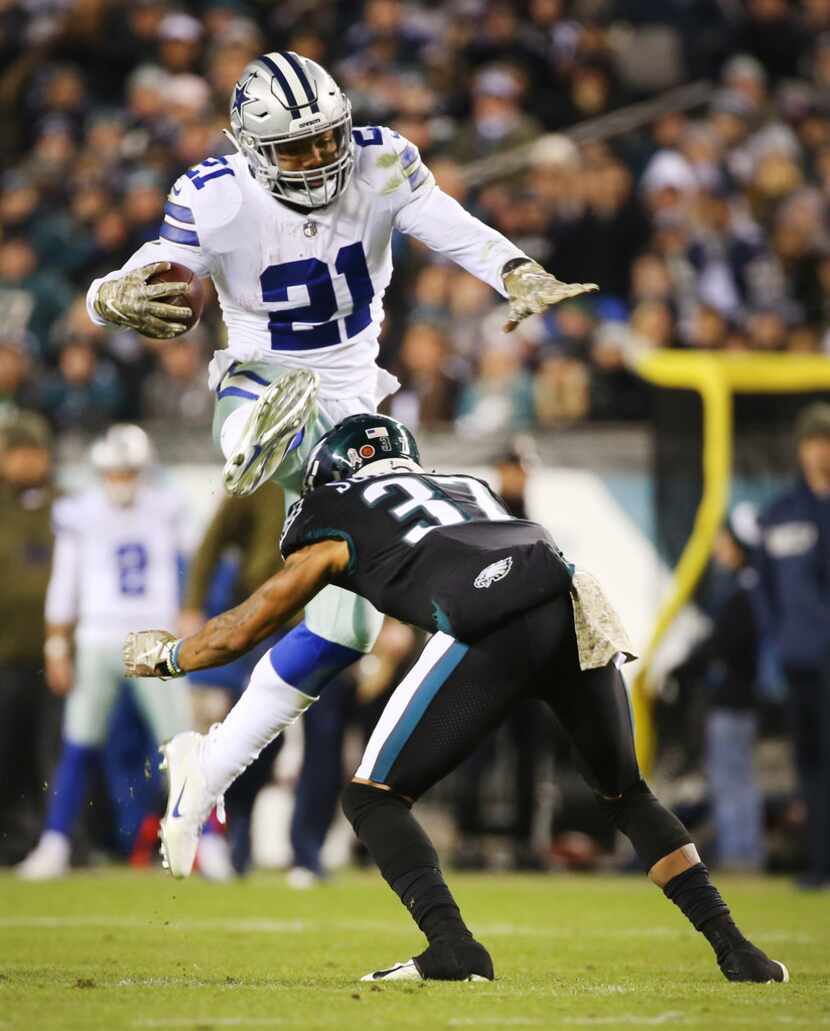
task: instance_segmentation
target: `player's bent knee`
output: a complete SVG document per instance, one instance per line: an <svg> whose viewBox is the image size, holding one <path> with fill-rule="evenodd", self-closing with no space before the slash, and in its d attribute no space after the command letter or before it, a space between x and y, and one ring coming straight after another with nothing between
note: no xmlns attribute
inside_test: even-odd
<svg viewBox="0 0 830 1031"><path fill-rule="evenodd" d="M644 780L640 779L626 788L617 798L597 797L600 805L619 830L629 838L646 869L651 869L662 857L692 842L688 832L679 819L656 798Z"/></svg>
<svg viewBox="0 0 830 1031"><path fill-rule="evenodd" d="M353 781L349 783L343 791L341 799L341 805L345 816L358 835L360 825L363 819L379 806L388 806L409 808L408 803L400 796L378 786Z"/></svg>

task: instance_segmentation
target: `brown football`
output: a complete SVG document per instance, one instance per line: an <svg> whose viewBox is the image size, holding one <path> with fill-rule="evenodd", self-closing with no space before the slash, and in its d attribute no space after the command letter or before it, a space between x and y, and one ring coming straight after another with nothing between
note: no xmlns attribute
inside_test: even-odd
<svg viewBox="0 0 830 1031"><path fill-rule="evenodd" d="M190 283L190 292L186 295L181 294L159 299L164 302L177 306L189 307L191 311L191 317L187 321L187 328L190 329L197 324L203 312L205 301L205 287L199 278L195 276L191 270L178 263L171 263L171 267L166 271L158 272L150 278L149 283L172 282L183 282Z"/></svg>

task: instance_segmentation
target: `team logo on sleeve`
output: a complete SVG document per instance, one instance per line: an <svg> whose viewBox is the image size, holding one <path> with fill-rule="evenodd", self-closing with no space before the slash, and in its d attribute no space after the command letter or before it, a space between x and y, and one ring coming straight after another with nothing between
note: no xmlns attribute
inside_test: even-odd
<svg viewBox="0 0 830 1031"><path fill-rule="evenodd" d="M505 578L511 570L513 562L513 558L509 556L485 567L476 577L472 585L478 589L489 588L492 584Z"/></svg>

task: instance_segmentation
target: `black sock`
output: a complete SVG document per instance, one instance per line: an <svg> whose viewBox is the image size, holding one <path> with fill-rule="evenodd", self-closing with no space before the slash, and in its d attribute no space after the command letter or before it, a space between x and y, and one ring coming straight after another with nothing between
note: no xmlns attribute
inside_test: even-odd
<svg viewBox="0 0 830 1031"><path fill-rule="evenodd" d="M709 878L708 870L703 863L699 863L671 879L663 888L665 896L676 904L694 927L706 937L719 960L736 945L747 941L732 920L729 908Z"/></svg>
<svg viewBox="0 0 830 1031"><path fill-rule="evenodd" d="M410 807L400 796L366 785L351 783L344 792L343 807L358 836L376 862L381 873L430 942L472 939L440 870L438 857L430 840L411 812Z"/></svg>
<svg viewBox="0 0 830 1031"><path fill-rule="evenodd" d="M472 939L472 935L466 925L439 868L435 865L410 870L395 879L391 886L431 944L436 942L449 940Z"/></svg>

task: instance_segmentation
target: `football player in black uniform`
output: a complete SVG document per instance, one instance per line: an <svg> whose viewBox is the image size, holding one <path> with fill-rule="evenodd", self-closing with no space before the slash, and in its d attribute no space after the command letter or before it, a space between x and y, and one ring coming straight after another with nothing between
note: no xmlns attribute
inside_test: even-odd
<svg viewBox="0 0 830 1031"><path fill-rule="evenodd" d="M492 958L470 932L442 875L436 851L411 812L412 803L463 760L520 697L535 696L546 701L572 739L587 777L608 817L630 839L650 877L710 942L724 976L733 981L787 981L787 968L769 958L740 934L684 826L653 794L637 769L628 696L618 667L632 657L624 631L595 580L569 565L543 526L511 516L486 484L470 476L426 474L420 467L417 444L405 426L385 416L362 414L346 419L322 438L308 459L304 493L286 517L281 545L286 566L240 606L208 622L200 632L181 641L161 630L131 634L124 649L127 675L171 676L229 662L272 633L330 583L364 596L383 612L434 633L419 658L393 694L372 735L356 775L343 793L343 807L357 834L429 942L425 951L410 961L366 976L370 979L493 979ZM185 786L201 776L193 764L172 777L167 819L167 855L174 873L178 864L170 850L180 809L191 810ZM216 798L209 798L196 815L203 821Z"/></svg>

